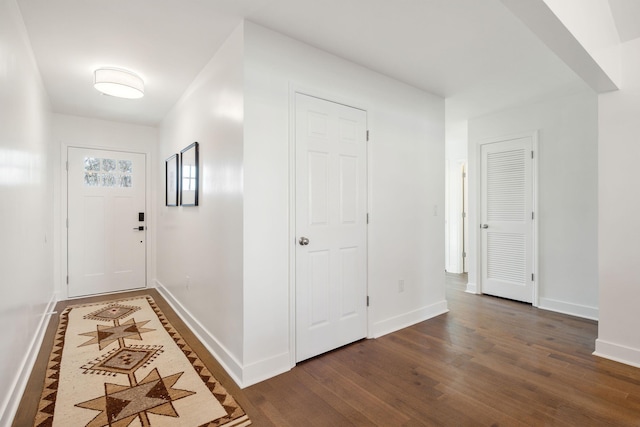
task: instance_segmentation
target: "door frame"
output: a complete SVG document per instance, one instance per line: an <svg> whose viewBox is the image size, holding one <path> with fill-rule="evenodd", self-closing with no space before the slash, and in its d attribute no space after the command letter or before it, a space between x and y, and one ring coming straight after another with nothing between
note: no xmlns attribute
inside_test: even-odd
<svg viewBox="0 0 640 427"><path fill-rule="evenodd" d="M462 217L460 224L460 243L459 260L461 273L464 274L468 272L468 262L467 258L468 248L469 216L468 187L468 173L469 175L467 160L459 162L462 174L461 181L461 211L459 215Z"/></svg>
<svg viewBox="0 0 640 427"><path fill-rule="evenodd" d="M534 214L532 236L533 266L532 270L534 275L533 286L532 306L539 307L539 286L540 278L539 273L538 250L539 246L538 237L538 228L539 212L538 199L539 157L538 130L526 132L510 134L495 137L486 138L478 141L477 146L475 162L474 186L476 197L475 203L476 215L474 215L477 224L469 224L469 228L474 230L476 236L475 243L475 257L474 257L476 269L476 294L483 294L483 286L482 279L483 275L482 266L482 233L477 232L480 223L482 204L482 187L481 189L482 173L481 167L482 161L482 146L487 144L503 142L516 139L527 138L531 138L532 146L532 150L534 153L532 167L532 205Z"/></svg>
<svg viewBox="0 0 640 427"><path fill-rule="evenodd" d="M153 156L148 152L101 145L85 145L61 142L60 147L60 180L58 188L60 189L60 213L59 217L60 237L60 285L58 291L59 299L70 300L86 297L70 297L67 284L68 270L68 230L67 226L68 208L68 174L67 165L69 148L93 150L116 151L125 153L142 154L145 158L145 212L147 229L145 255L145 280L144 289L149 288L152 277L152 255L155 239L155 221L151 211L152 204L150 188L152 176L152 163Z"/></svg>
<svg viewBox="0 0 640 427"><path fill-rule="evenodd" d="M296 284L296 251L297 247L296 234L296 101L296 95L301 94L365 111L367 115L367 129L370 129L370 123L369 110L357 103L324 91L290 83L289 88L289 217L289 324L289 348L290 368L296 367ZM366 140L367 178L367 212L371 213L371 154L370 145L371 139ZM367 294L369 294L369 265L368 261L370 257L369 248L370 234L367 226L367 255L366 280ZM367 324L366 339L371 338L372 322L368 306L366 308Z"/></svg>

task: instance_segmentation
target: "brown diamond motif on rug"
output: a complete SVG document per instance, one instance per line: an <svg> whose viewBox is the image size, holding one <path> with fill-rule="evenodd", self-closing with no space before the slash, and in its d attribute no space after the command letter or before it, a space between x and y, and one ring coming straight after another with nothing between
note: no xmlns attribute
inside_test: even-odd
<svg viewBox="0 0 640 427"><path fill-rule="evenodd" d="M119 373L128 375L137 371L141 366L145 366L162 352L161 347L157 346L147 346L143 347L137 346L132 347L127 347L119 348L108 353L106 357L102 357L95 361L83 366L85 370L100 373Z"/></svg>
<svg viewBox="0 0 640 427"><path fill-rule="evenodd" d="M134 312L140 309L140 307L130 306L126 306L118 304L112 304L105 308L102 308L96 311L85 316L87 319L107 321L118 320L122 319L130 315Z"/></svg>

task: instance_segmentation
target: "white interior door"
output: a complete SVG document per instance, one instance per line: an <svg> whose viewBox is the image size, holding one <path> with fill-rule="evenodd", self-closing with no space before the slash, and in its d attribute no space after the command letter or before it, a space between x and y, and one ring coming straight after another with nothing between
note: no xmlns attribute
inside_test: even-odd
<svg viewBox="0 0 640 427"><path fill-rule="evenodd" d="M73 297L141 288L146 286L146 222L145 207L146 187L145 154L69 147L67 180L68 194L68 296Z"/></svg>
<svg viewBox="0 0 640 427"><path fill-rule="evenodd" d="M296 360L300 361L366 337L367 253L367 173L366 112L339 104L300 94L296 94L296 143Z"/></svg>
<svg viewBox="0 0 640 427"><path fill-rule="evenodd" d="M531 303L533 299L533 179L532 137L526 137L481 145L481 207L482 283L481 288L483 293Z"/></svg>

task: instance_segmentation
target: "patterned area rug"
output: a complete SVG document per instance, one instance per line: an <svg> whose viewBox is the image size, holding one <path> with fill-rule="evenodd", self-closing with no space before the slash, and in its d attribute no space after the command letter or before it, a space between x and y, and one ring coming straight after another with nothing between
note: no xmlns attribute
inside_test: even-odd
<svg viewBox="0 0 640 427"><path fill-rule="evenodd" d="M62 313L49 362L43 391L34 426L85 426L89 427L168 426L215 426L236 427L247 426L251 423L244 411L217 381L164 316L151 297L143 296L101 303L70 306Z"/></svg>

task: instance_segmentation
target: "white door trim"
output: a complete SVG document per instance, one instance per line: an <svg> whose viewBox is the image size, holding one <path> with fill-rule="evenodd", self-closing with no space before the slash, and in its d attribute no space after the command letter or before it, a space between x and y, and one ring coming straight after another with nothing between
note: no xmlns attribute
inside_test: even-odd
<svg viewBox="0 0 640 427"><path fill-rule="evenodd" d="M151 152L139 151L110 146L100 145L83 145L61 142L60 147L60 182L54 185L60 192L59 226L60 234L60 258L59 262L60 270L60 279L57 300L63 300L74 299L74 297L69 297L68 288L66 280L68 275L68 230L66 224L68 213L68 189L67 182L68 176L67 165L69 148L75 148L93 150L117 151L127 153L141 154L145 156L146 171L145 206L146 223L148 229L146 243L146 280L145 287L149 288L153 280L153 267L152 263L155 240L155 223L152 206L151 188L154 168L152 164L153 158Z"/></svg>
<svg viewBox="0 0 640 427"><path fill-rule="evenodd" d="M474 186L476 197L475 203L476 215L476 224L469 224L469 228L475 228L475 257L477 294L482 294L482 273L482 240L478 231L480 217L480 213L482 208L481 171L482 156L480 155L482 146L486 144L496 143L521 138L531 138L532 144L532 149L534 153L532 169L533 178L532 203L534 213L532 239L533 237L533 268L532 270L534 275L532 304L535 308L539 306L539 295L538 246L538 221L539 217L538 196L538 178L539 174L538 167L539 152L538 145L538 130L512 134L488 138L478 141L477 148L477 153L475 161Z"/></svg>
<svg viewBox="0 0 640 427"><path fill-rule="evenodd" d="M339 96L320 90L298 85L291 83L289 87L289 207L289 345L290 367L296 366L296 266L296 188L296 139L295 135L296 125L296 95L301 94L325 100L331 102L362 110L368 113L368 109L350 100L346 100ZM370 140L367 140L367 211L371 213L371 159ZM369 307L367 307L367 338L371 338L370 332L372 328ZM367 261L367 293L369 293L369 266ZM367 129L369 129L369 114L367 114ZM367 243L367 260L369 259L369 247ZM367 242L369 242L369 232L367 227Z"/></svg>

